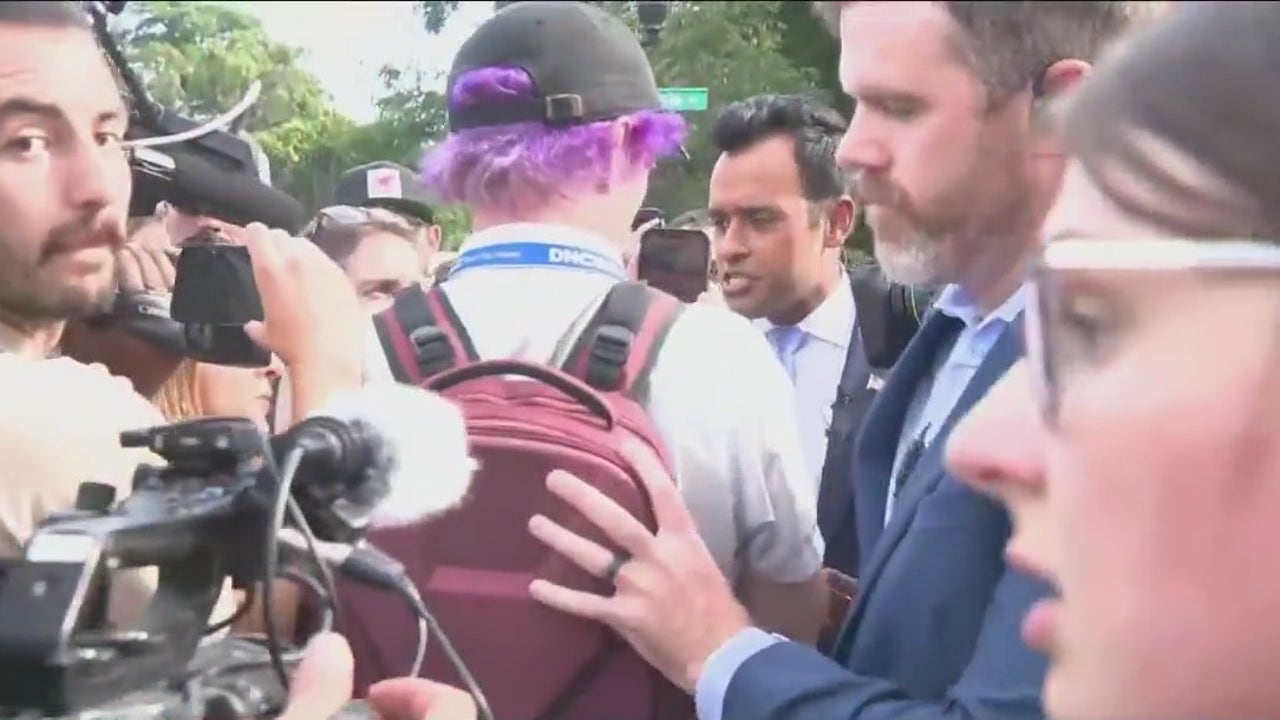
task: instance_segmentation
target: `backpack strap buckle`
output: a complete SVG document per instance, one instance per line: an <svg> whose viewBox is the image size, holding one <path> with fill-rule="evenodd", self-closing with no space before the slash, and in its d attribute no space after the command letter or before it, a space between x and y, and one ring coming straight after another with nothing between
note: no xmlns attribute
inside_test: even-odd
<svg viewBox="0 0 1280 720"><path fill-rule="evenodd" d="M595 332L589 347L589 357L585 379L591 386L600 390L610 392L619 390L624 386L626 367L635 337L634 331L620 325L602 325Z"/></svg>
<svg viewBox="0 0 1280 720"><path fill-rule="evenodd" d="M395 299L392 306L374 317L374 325L395 379L400 382L419 384L434 375L452 368L478 361L477 353L448 297L440 287L428 291L416 286L401 292Z"/></svg>
<svg viewBox="0 0 1280 720"><path fill-rule="evenodd" d="M427 378L451 368L454 363L454 352L448 336L442 329L433 325L426 325L412 330L408 335L410 341L416 348L416 363L422 377Z"/></svg>
<svg viewBox="0 0 1280 720"><path fill-rule="evenodd" d="M649 375L665 337L684 307L679 301L642 283L624 282L612 287L569 351L563 369L603 392L619 392L642 402L647 402Z"/></svg>

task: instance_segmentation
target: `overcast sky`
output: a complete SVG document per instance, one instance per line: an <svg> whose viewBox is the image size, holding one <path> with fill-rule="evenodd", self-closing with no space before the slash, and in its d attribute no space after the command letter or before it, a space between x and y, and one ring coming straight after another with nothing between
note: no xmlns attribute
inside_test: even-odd
<svg viewBox="0 0 1280 720"><path fill-rule="evenodd" d="M338 109L358 121L367 122L375 117L374 101L382 89L377 71L388 63L403 68L419 67L430 73L445 74L461 43L492 13L492 2L462 2L440 35L432 36L426 33L413 9L413 3L407 2L226 2L260 18L270 38L305 50L304 63L320 80L333 97Z"/></svg>

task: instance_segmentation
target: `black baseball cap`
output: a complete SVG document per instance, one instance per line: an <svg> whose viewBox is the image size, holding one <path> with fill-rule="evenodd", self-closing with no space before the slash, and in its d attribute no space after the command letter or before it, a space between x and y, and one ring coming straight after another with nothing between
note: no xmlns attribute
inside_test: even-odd
<svg viewBox="0 0 1280 720"><path fill-rule="evenodd" d="M359 166L346 171L338 180L334 191L332 204L362 207L380 207L430 223L434 221L434 212L431 207L430 197L419 175L408 168L391 162L380 161Z"/></svg>
<svg viewBox="0 0 1280 720"><path fill-rule="evenodd" d="M457 52L448 79L449 97L461 75L476 69L501 66L522 68L532 77L536 96L449 109L450 131L537 121L552 126L567 126L611 119L637 112L662 108L654 73L635 34L621 21L599 8L581 2L530 0L506 6L481 25Z"/></svg>

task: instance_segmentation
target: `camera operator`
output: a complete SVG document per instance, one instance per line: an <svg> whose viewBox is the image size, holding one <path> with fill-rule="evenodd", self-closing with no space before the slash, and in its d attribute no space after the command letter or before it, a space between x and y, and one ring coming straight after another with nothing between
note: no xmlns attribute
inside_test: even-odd
<svg viewBox="0 0 1280 720"><path fill-rule="evenodd" d="M209 232L233 241L241 240L243 236L243 228L194 210L188 210L166 202L161 202L156 206L155 217L160 220L171 243L178 244L185 240L202 232Z"/></svg>
<svg viewBox="0 0 1280 720"><path fill-rule="evenodd" d="M77 4L0 2L0 398L0 454L7 462L0 483L0 556L14 556L44 516L73 507L78 484L89 479L112 483L125 495L136 464L154 457L118 446L122 430L164 424L162 415L126 382L101 368L54 355L67 321L98 316L110 307L116 288L116 254L123 248L131 179L122 142L129 114ZM312 246L258 225L244 232L267 319L248 328L252 337L287 361L293 374L297 415L305 416L335 391L360 384L359 339L363 330L362 313L341 272ZM142 576L114 584L110 612L112 620L127 621L150 592Z"/></svg>

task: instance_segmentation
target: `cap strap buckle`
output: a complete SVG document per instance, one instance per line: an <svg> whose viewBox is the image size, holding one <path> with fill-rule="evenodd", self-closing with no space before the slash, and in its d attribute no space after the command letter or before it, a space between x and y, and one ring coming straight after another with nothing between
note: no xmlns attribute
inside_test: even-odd
<svg viewBox="0 0 1280 720"><path fill-rule="evenodd" d="M544 118L547 123L555 125L576 123L584 117L585 113L582 96L574 94L558 94L544 97Z"/></svg>

